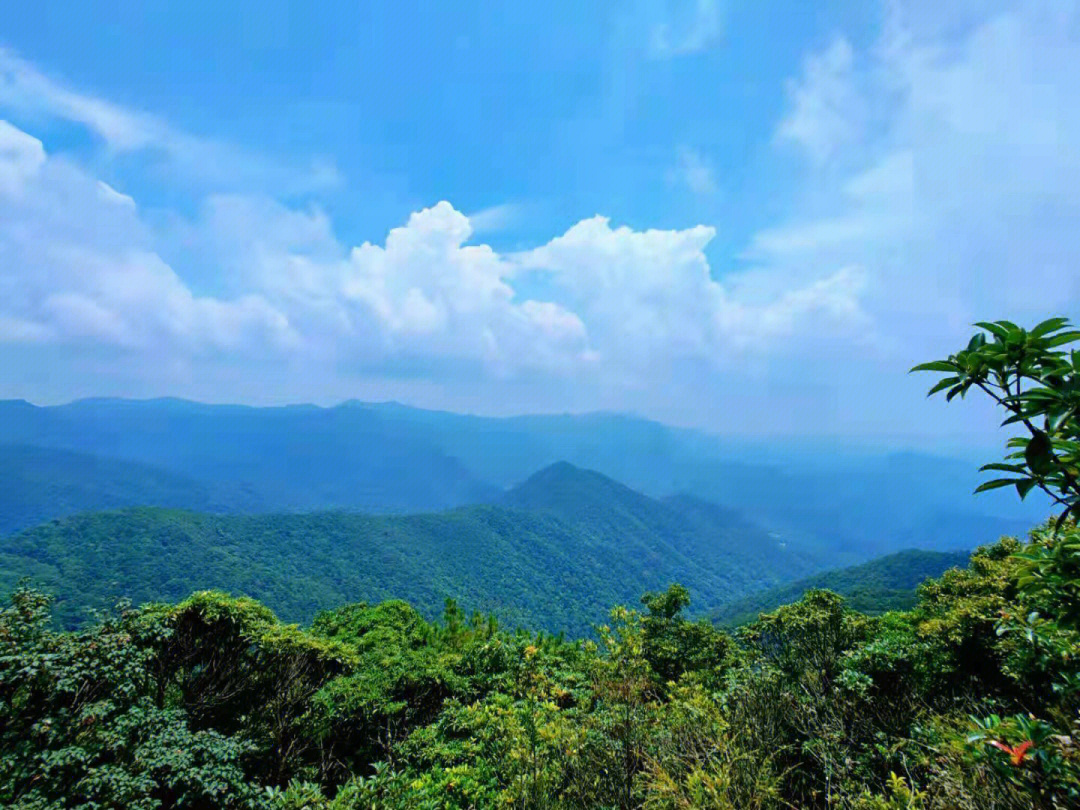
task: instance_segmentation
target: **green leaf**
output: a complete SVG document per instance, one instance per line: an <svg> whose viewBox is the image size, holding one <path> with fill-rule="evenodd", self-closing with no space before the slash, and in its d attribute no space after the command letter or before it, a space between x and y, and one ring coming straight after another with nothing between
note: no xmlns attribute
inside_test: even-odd
<svg viewBox="0 0 1080 810"><path fill-rule="evenodd" d="M1048 436L1044 431L1036 430L1033 434L1025 449L1025 459L1029 467L1037 474L1045 474L1053 471L1054 465L1054 458L1052 452L1052 445Z"/></svg>
<svg viewBox="0 0 1080 810"><path fill-rule="evenodd" d="M932 362L924 363L916 366L910 369L909 373L920 371L926 371L955 372L957 368L956 364L950 361L934 361Z"/></svg>
<svg viewBox="0 0 1080 810"><path fill-rule="evenodd" d="M927 396L931 396L938 392L954 385L958 382L960 378L956 376L943 378L928 391Z"/></svg>
<svg viewBox="0 0 1080 810"><path fill-rule="evenodd" d="M1029 333L1034 337L1039 337L1058 330L1070 324L1068 318L1060 317L1056 317L1045 320L1034 327Z"/></svg>
<svg viewBox="0 0 1080 810"><path fill-rule="evenodd" d="M1018 473L1024 473L1026 468L1022 465L1014 464L991 463L982 466L979 471L998 471Z"/></svg>
<svg viewBox="0 0 1080 810"><path fill-rule="evenodd" d="M1031 489L1035 487L1037 483L1035 479L1027 479L1023 481L1018 481L1015 485L1016 489L1021 500L1024 500Z"/></svg>
<svg viewBox="0 0 1080 810"><path fill-rule="evenodd" d="M1080 340L1080 331L1068 331L1055 336L1046 341L1047 348L1053 348Z"/></svg>
<svg viewBox="0 0 1080 810"><path fill-rule="evenodd" d="M1047 417L1047 427L1049 432L1053 433L1057 431L1066 420L1074 415L1075 409L1063 410L1051 411Z"/></svg>
<svg viewBox="0 0 1080 810"><path fill-rule="evenodd" d="M1010 486L1014 486L1030 479L997 479L982 483L973 491L977 493Z"/></svg>
<svg viewBox="0 0 1080 810"><path fill-rule="evenodd" d="M977 322L974 325L989 332L1000 339L1004 339L1008 333L1008 329L998 323L982 322Z"/></svg>

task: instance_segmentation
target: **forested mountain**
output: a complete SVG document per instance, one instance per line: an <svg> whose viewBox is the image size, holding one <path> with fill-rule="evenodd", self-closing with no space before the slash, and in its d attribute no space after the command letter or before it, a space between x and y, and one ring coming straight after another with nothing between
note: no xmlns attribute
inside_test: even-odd
<svg viewBox="0 0 1080 810"><path fill-rule="evenodd" d="M176 599L196 589L216 588L261 599L287 620L310 620L317 610L359 600L406 598L427 616L437 615L447 597L456 598L466 609L492 612L505 622L585 635L612 604L632 602L642 593L679 581L687 586L701 610L821 568L821 562L793 547L785 548L767 533L722 509L678 509L681 501L657 502L597 474L562 464L544 471L504 496L504 503L405 516L333 513L220 516L150 508L84 514L57 520L0 540L0 585L7 591L24 574L59 596L57 615L69 625L84 617L86 607L106 607L119 595L139 601Z"/></svg>
<svg viewBox="0 0 1080 810"><path fill-rule="evenodd" d="M797 542L787 543L753 525L737 512L685 495L656 499L650 498L597 472L579 469L564 461L545 468L505 494L500 503L558 517L584 537L596 536L613 547L621 546L632 552L632 544L639 544L644 550L651 547L651 538L662 537L669 541L675 553L685 557L717 581L726 582L734 576L740 581L750 573L754 589L760 588L767 579L785 581L835 560L833 555L823 558L813 549Z"/></svg>
<svg viewBox="0 0 1080 810"><path fill-rule="evenodd" d="M868 615L877 615L892 610L908 610L916 604L918 586L925 580L938 577L951 568L967 566L968 553L907 550L843 569L827 571L746 596L726 604L709 616L720 625L735 626L753 621L761 614L801 599L805 593L815 589L826 589L845 597L850 607Z"/></svg>
<svg viewBox="0 0 1080 810"><path fill-rule="evenodd" d="M431 510L487 501L498 495L498 489L481 481L459 462L425 440L410 435L369 412L299 406L272 408L203 405L179 400L85 400L61 406L40 409L19 401L0 402L0 441L66 449L153 465L195 480L213 492L240 493L271 510L353 509L390 512Z"/></svg>
<svg viewBox="0 0 1080 810"><path fill-rule="evenodd" d="M180 508L211 512L249 512L262 510L262 503L250 493L223 484L215 486L147 464L52 448L21 445L0 445L0 536L58 517L86 511L145 505Z"/></svg>
<svg viewBox="0 0 1080 810"><path fill-rule="evenodd" d="M783 541L816 546L823 555L836 555L834 563L853 562L911 547L945 550L969 549L987 536L1021 532L1041 518L1047 504L1034 492L1026 505L1013 502L1003 493L970 496L979 479L972 462L924 455L856 452L825 443L795 447L788 441L738 443L629 416L604 414L491 418L422 410L395 404L346 403L336 407L297 406L266 408L198 404L179 400L88 400L41 408L19 401L0 402L0 442L64 449L147 464L195 481L219 502L275 511L341 509L374 512L418 512L493 501L537 470L560 461L595 470L657 499L681 493L731 508L779 534ZM174 505L169 500L145 505Z"/></svg>

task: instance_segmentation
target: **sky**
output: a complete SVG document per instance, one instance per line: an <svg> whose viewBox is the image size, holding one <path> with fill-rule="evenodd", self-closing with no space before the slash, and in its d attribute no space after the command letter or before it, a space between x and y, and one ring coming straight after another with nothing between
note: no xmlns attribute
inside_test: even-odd
<svg viewBox="0 0 1080 810"><path fill-rule="evenodd" d="M213 402L332 404L352 397L487 414L618 410L734 436L825 436L902 445L982 442L994 432L990 409L924 399L932 380L906 371L962 347L977 320L1080 317L1080 9L1077 2L709 0L512 3L485 0L291 3L41 2L8 8L0 22L0 396L49 404L89 396L178 396Z"/></svg>

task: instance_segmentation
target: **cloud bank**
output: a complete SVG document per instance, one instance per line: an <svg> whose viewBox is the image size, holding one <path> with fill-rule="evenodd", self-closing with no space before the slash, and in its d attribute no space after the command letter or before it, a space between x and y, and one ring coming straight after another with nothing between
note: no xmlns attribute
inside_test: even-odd
<svg viewBox="0 0 1080 810"><path fill-rule="evenodd" d="M330 366L342 361L359 370L424 359L429 366L467 364L499 377L531 371L575 376L603 363L609 372L646 373L653 364L684 356L722 363L741 352L763 350L815 318L841 329L859 321L860 274L846 268L759 304L740 300L712 277L704 250L714 235L713 228L635 231L594 216L535 249L505 255L472 240L470 219L445 201L414 213L381 242L349 247L336 240L328 217L316 208L297 210L266 197L234 194L208 196L189 232L216 265L219 284L236 295L196 295L155 248L155 234L132 200L60 157L49 156L39 140L6 122L0 124L0 187L5 213L0 220L0 256L4 263L0 340L62 345L90 341L128 352L189 358L225 353L235 356L302 355L305 362ZM539 281L546 294L526 296L514 285L520 279Z"/></svg>
<svg viewBox="0 0 1080 810"><path fill-rule="evenodd" d="M1080 18L1077 3L936 4L889 2L877 40L860 45L839 30L801 60L801 68L776 90L784 102L766 146L791 169L790 205L733 249L718 238L724 222L692 222L669 229L635 228L596 214L509 251L483 243L511 223L534 216L535 208L515 203L465 215L449 200L401 214L400 225L357 246L344 241L314 192L297 204L295 192L339 179L310 165L278 165L228 145L183 133L163 120L71 90L7 51L0 51L0 129L0 354L24 375L0 395L39 390L54 398L94 392L192 394L224 399L254 398L274 378L273 398L326 400L381 390L397 396L401 379L426 404L490 403L490 410L610 407L619 405L723 428L854 430L916 429L927 412L918 405L899 415L892 403L917 400L920 384L903 377L910 364L952 349L978 318L1025 319L1077 312L1080 296ZM132 191L107 185L90 167L42 142L32 125L33 114L85 128L103 143L106 156L151 151L178 177L190 169L202 185L195 213L149 211ZM701 50L721 34L718 5L701 2L656 31L651 56L672 57ZM658 194L684 188L706 198L718 190L708 157L675 142L661 158ZM760 408L779 395L799 403L803 417ZM729 404L719 416L705 410L716 400Z"/></svg>

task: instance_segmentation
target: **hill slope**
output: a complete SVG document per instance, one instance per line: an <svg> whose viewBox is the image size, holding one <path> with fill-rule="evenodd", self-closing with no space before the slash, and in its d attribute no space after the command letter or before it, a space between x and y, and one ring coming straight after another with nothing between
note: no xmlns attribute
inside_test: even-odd
<svg viewBox="0 0 1080 810"><path fill-rule="evenodd" d="M247 493L251 499L276 511L324 509L357 509L375 511L419 511L490 501L500 491L472 474L463 464L433 444L387 422L373 411L295 406L276 408L206 405L179 400L87 400L42 409L19 401L0 402L0 443L24 444L75 451L151 465L200 482L210 490Z"/></svg>
<svg viewBox="0 0 1080 810"><path fill-rule="evenodd" d="M806 591L813 589L827 589L846 597L851 608L873 616L891 610L908 610L917 602L916 588L926 579L937 577L950 568L967 566L969 554L959 553L907 550L883 557L852 567L824 572L745 597L726 604L709 616L715 623L733 627L753 620L760 614L799 600Z"/></svg>
<svg viewBox="0 0 1080 810"><path fill-rule="evenodd" d="M41 408L19 401L0 402L0 443L37 445L150 464L222 492L226 501L236 492L274 511L344 509L383 512L428 511L491 501L535 471L560 460L598 471L657 499L681 492L734 509L793 544L814 544L837 565L912 547L953 550L973 547L991 536L1022 531L1043 519L1048 506L1034 493L1022 504L1003 491L971 497L979 479L975 462L915 454L860 453L829 442L797 445L788 440L736 442L629 416L607 413L493 418L423 410L392 403L347 403L327 409L310 405L263 408L202 404L177 400L89 400Z"/></svg>
<svg viewBox="0 0 1080 810"><path fill-rule="evenodd" d="M0 445L0 536L58 517L84 511L145 505L180 508L212 512L259 511L260 504L253 496L224 486L214 486L146 464L51 448L20 445Z"/></svg>
<svg viewBox="0 0 1080 810"><path fill-rule="evenodd" d="M647 498L598 475L563 467L506 496L508 505L464 507L445 512L402 516L379 516L339 513L220 516L149 508L85 514L50 522L0 541L0 588L7 589L25 574L62 597L57 613L67 625L79 621L87 607L106 607L115 597L126 596L136 601L177 599L195 589L218 588L257 597L288 620L309 620L319 609L359 600L406 598L429 616L439 612L446 597L456 597L467 610L492 611L506 621L583 634L615 603L636 603L642 593L679 581L688 587L699 612L813 569L813 561L778 553L764 532L744 522L720 522L730 514L719 510L716 521L683 518L672 506ZM557 495L543 495L545 485L554 490L585 479L596 487L578 494L574 519L556 509L525 505L536 500L558 503ZM612 489L626 498L621 508L606 509Z"/></svg>
<svg viewBox="0 0 1080 810"><path fill-rule="evenodd" d="M730 582L740 589L762 589L821 568L820 557L802 547L781 542L735 512L686 495L652 499L597 472L578 469L564 461L545 468L505 494L499 503L556 517L584 537L593 538L625 554L644 554L654 548L654 538L664 538L668 545L665 553L700 571L703 576L714 582Z"/></svg>

